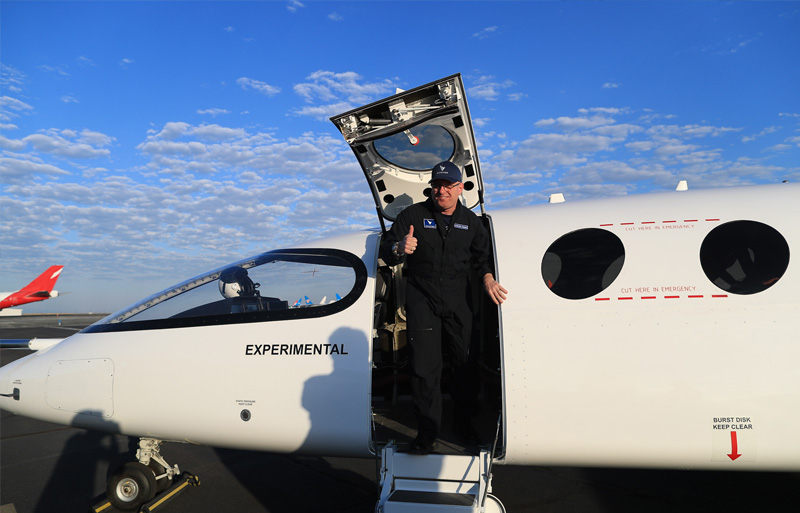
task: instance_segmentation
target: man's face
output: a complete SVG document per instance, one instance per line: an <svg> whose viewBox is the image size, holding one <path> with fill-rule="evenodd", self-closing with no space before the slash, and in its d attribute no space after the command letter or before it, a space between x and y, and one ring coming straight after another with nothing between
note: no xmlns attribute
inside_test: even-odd
<svg viewBox="0 0 800 513"><path fill-rule="evenodd" d="M432 197L437 210L448 215L453 213L459 197L463 189L463 184L460 182L453 183L446 180L435 180L431 183L432 193Z"/></svg>

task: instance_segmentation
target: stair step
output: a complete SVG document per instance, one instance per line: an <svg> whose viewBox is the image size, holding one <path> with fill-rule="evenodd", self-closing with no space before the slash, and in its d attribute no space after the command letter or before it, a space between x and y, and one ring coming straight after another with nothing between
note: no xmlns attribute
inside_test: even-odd
<svg viewBox="0 0 800 513"><path fill-rule="evenodd" d="M382 513L475 513L475 495L449 492L435 492L415 490L395 490L383 505Z"/></svg>
<svg viewBox="0 0 800 513"><path fill-rule="evenodd" d="M476 496L472 494L467 494L443 492L433 492L413 490L397 490L388 499L389 502L399 502L423 504L428 504L458 506L472 506Z"/></svg>
<svg viewBox="0 0 800 513"><path fill-rule="evenodd" d="M482 451L480 455L449 455L437 454L419 455L397 452L395 445L387 445L382 452L381 495L376 511L383 513L476 513L482 509L479 504L490 486L490 477L486 470L490 464L490 455L488 451ZM486 511L498 512L497 508Z"/></svg>

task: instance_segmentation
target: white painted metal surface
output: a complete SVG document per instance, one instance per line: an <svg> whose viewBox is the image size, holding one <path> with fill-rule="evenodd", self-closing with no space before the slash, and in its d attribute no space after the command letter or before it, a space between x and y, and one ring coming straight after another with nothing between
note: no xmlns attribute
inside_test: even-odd
<svg viewBox="0 0 800 513"><path fill-rule="evenodd" d="M218 446L282 452L360 456L370 456L370 392L372 337L371 331L377 234L364 232L329 240L327 246L350 251L367 261L368 285L355 304L341 312L318 318L152 330L77 334L43 351L3 367L0 380L1 389L19 388L21 400L3 399L2 406L11 411L57 423L140 436ZM252 346L290 344L337 345L338 354L261 354ZM76 362L95 362L98 358L114 369L112 375L95 381L97 365ZM113 381L113 398L101 403L96 394ZM58 372L54 384L53 370L83 366L90 374ZM84 400L84 409L73 402ZM69 399L69 407L59 407Z"/></svg>
<svg viewBox="0 0 800 513"><path fill-rule="evenodd" d="M800 187L783 183L775 186L693 191L559 204L493 213L500 282L513 285L511 298L502 306L506 450L505 462L517 464L611 465L687 468L797 470L800 465L800 443L793 428L800 422L800 343L798 336L800 272L794 259L780 280L763 292L747 295L727 294L709 281L700 265L699 254L704 237L716 226L736 220L755 220L775 228L789 243L793 253L800 251ZM618 236L625 246L625 263L617 279L604 291L587 299L571 300L554 295L543 280L540 265L549 245L564 234L585 228L601 228Z"/></svg>

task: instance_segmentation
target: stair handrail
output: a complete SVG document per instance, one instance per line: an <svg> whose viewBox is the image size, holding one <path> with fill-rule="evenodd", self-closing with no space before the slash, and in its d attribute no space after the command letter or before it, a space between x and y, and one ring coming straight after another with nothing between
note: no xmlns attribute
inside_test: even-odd
<svg viewBox="0 0 800 513"><path fill-rule="evenodd" d="M502 418L502 411L498 417L496 432L490 455L485 477L486 481L481 499L480 509L483 511L485 507L485 503L489 492L489 484L491 477L491 472L495 453L499 437Z"/></svg>

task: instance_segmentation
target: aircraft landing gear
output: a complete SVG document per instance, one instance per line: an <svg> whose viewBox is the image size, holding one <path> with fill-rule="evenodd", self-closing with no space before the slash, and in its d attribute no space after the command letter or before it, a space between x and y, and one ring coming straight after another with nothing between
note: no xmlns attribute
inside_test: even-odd
<svg viewBox="0 0 800 513"><path fill-rule="evenodd" d="M161 441L149 438L141 438L136 456L139 461L126 463L112 472L107 485L107 497L111 504L120 511L139 511L142 506L155 497L157 493L167 489L180 474L178 464L171 467L161 455L160 450Z"/></svg>

